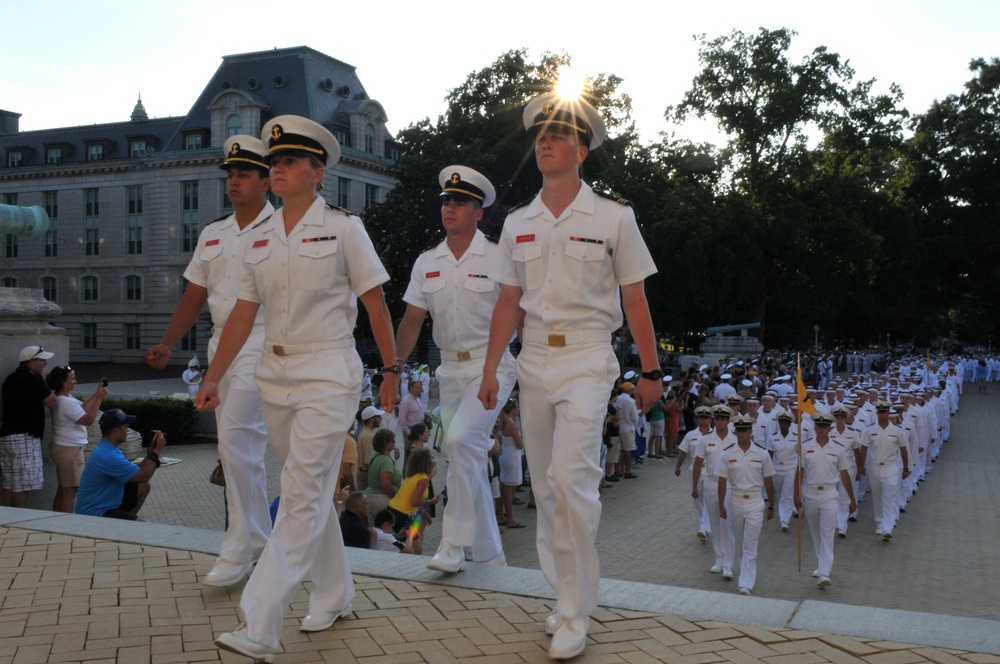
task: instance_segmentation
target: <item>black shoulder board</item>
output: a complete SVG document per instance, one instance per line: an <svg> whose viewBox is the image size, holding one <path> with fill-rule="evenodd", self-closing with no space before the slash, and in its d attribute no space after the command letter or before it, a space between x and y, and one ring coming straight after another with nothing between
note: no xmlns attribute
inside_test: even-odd
<svg viewBox="0 0 1000 664"><path fill-rule="evenodd" d="M631 206L631 202L626 199L609 194L595 189L594 193L603 198L614 201L624 206Z"/></svg>
<svg viewBox="0 0 1000 664"><path fill-rule="evenodd" d="M494 244L498 244L500 238L492 234L485 234L484 232L484 236L486 240L490 243Z"/></svg>
<svg viewBox="0 0 1000 664"><path fill-rule="evenodd" d="M737 443L731 443L730 445L725 447L723 450L723 452L725 452L733 448L736 444Z"/></svg>
<svg viewBox="0 0 1000 664"><path fill-rule="evenodd" d="M272 215L268 215L268 216L251 226L251 230L257 228L265 223L270 220L270 219Z"/></svg>
<svg viewBox="0 0 1000 664"><path fill-rule="evenodd" d="M333 205L327 202L326 206L327 208L337 212L339 212L345 215L350 216L353 214L350 211Z"/></svg>
<svg viewBox="0 0 1000 664"><path fill-rule="evenodd" d="M508 213L512 212L525 206L529 204L538 194L535 195L511 207L508 211Z"/></svg>
<svg viewBox="0 0 1000 664"><path fill-rule="evenodd" d="M226 219L230 217L232 213L228 214L226 214L221 216L216 219L215 219L208 223L215 223Z"/></svg>

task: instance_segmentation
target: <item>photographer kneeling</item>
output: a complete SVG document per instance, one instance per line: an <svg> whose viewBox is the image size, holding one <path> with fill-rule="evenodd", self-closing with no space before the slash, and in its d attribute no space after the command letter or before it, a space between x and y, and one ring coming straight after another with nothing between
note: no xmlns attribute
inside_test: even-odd
<svg viewBox="0 0 1000 664"><path fill-rule="evenodd" d="M167 445L162 432L156 432L151 440L149 452L138 467L127 459L118 447L127 440L128 426L138 419L116 408L107 411L99 418L102 437L86 462L80 482L74 513L121 519L142 521L137 514L150 490L149 481L160 465L159 452Z"/></svg>

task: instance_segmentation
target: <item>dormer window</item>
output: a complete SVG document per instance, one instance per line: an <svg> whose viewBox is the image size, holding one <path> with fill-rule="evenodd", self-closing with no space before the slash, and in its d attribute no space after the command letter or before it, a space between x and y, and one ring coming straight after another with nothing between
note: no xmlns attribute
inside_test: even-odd
<svg viewBox="0 0 1000 664"><path fill-rule="evenodd" d="M24 161L24 155L23 150L17 149L7 151L7 167L18 167L23 165Z"/></svg>
<svg viewBox="0 0 1000 664"><path fill-rule="evenodd" d="M103 143L91 143L87 145L87 161L100 161L104 159L104 147Z"/></svg>

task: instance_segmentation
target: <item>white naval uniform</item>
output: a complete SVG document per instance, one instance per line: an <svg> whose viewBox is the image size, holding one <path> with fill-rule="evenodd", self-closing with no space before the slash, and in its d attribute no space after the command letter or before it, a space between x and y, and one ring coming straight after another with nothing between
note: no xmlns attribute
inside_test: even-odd
<svg viewBox="0 0 1000 664"><path fill-rule="evenodd" d="M219 455L226 478L227 527L221 543L219 558L236 565L245 564L260 557L271 530L264 458L268 440L254 374L263 349L264 335L264 310L258 310L251 333L218 386L220 404L215 410ZM253 222L241 230L234 214L208 225L201 234L194 254L184 274L185 279L207 290L207 301L213 325L213 334L208 346L208 362L212 362L225 324L238 298L244 256L253 225L270 216L275 210L268 201Z"/></svg>
<svg viewBox="0 0 1000 664"><path fill-rule="evenodd" d="M703 460L701 474L704 478L704 489L705 504L711 528L711 535L715 556L715 564L721 566L734 549L734 534L729 521L725 521L720 519L718 489L719 463L723 450L737 443L734 431L728 430L725 436L720 438L717 431L713 431L700 439L696 455Z"/></svg>
<svg viewBox="0 0 1000 664"><path fill-rule="evenodd" d="M328 206L318 195L304 216L286 238L282 209L252 230L239 297L265 306L265 348L256 376L271 443L282 462L280 503L272 535L240 599L249 639L277 649L285 612L302 581L308 576L315 586L309 597L309 614L342 611L352 600L355 593L336 513L333 508L345 438L357 409L363 370L353 339L358 297L389 279L359 218Z"/></svg>
<svg viewBox="0 0 1000 664"><path fill-rule="evenodd" d="M751 442L746 453L736 443L723 450L719 463L719 477L727 479L727 520L734 534L734 548L727 552L727 556L723 563L724 567L732 567L736 551L741 551L738 587L752 590L755 584L758 542L764 518L765 504L763 497L765 478L774 476L775 471L770 456L764 449ZM715 488L718 494L718 483Z"/></svg>
<svg viewBox="0 0 1000 664"><path fill-rule="evenodd" d="M699 525L699 531L707 534L711 533L711 524L707 511L705 501L704 479L706 474L702 472L699 478L698 497L692 499L694 511ZM699 428L687 432L678 446L679 450L684 452L691 461L688 465L690 469L696 454L699 442L703 437L712 434L711 430L706 434L702 434Z"/></svg>
<svg viewBox="0 0 1000 664"><path fill-rule="evenodd" d="M861 444L868 448L868 474L873 501L874 518L877 530L883 533L891 533L899 514L898 493L898 486L901 479L901 457L899 449L908 447L907 437L901 428L891 423L884 429L876 422L863 432Z"/></svg>
<svg viewBox="0 0 1000 664"><path fill-rule="evenodd" d="M838 487L843 485L840 471L849 469L844 446L830 439L825 445L821 446L813 439L803 443L801 464L803 469L802 492L802 512L809 530L814 550L818 560L817 573L818 577L829 577L832 568L835 531L839 498Z"/></svg>
<svg viewBox="0 0 1000 664"><path fill-rule="evenodd" d="M499 411L507 401L516 379L515 360L507 349L497 370L499 389L496 408L487 412L477 398L481 379L493 308L499 295L499 286L493 278L499 247L477 230L472 242L460 259L456 259L445 241L420 255L414 265L403 301L429 312L434 322L432 334L435 343L442 351L442 362L436 372L440 388L440 410L445 433L443 442L449 461L446 478L449 499L443 515L442 541L456 546L471 547L473 561L486 561L502 556L503 552L488 475L482 470L487 466L489 450L493 443L490 433Z"/></svg>
<svg viewBox="0 0 1000 664"><path fill-rule="evenodd" d="M583 622L597 606L599 565L595 543L601 511L599 494L601 433L610 393L620 369L611 345L611 335L623 322L618 286L640 283L657 270L641 236L630 207L595 194L584 182L576 197L557 220L542 202L540 195L508 214L501 238L500 283L521 288L520 308L525 312L523 344L517 365L525 449L538 511L537 540L540 568L558 596L556 612L559 621Z"/></svg>
<svg viewBox="0 0 1000 664"><path fill-rule="evenodd" d="M780 430L769 438L766 449L772 454L772 460L775 471L774 481L774 498L777 503L777 515L781 524L788 524L795 510L794 501L794 478L796 469L798 465L798 440L796 431L790 428L787 436L782 436Z"/></svg>
<svg viewBox="0 0 1000 664"><path fill-rule="evenodd" d="M855 498L857 495L857 460L854 455L860 447L861 432L856 428L845 425L844 432L839 432L835 424L831 429L829 436L831 441L840 443L844 448L848 464L848 473L850 477ZM838 485L838 507L836 523L836 528L845 534L848 530L850 499L845 487L842 483Z"/></svg>

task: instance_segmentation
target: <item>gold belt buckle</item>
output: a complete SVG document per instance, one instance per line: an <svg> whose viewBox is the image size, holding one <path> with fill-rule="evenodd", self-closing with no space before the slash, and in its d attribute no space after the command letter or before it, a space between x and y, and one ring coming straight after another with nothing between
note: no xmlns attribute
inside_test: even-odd
<svg viewBox="0 0 1000 664"><path fill-rule="evenodd" d="M472 359L470 351L459 351L457 354L457 359L460 361L467 361Z"/></svg>
<svg viewBox="0 0 1000 664"><path fill-rule="evenodd" d="M276 355L281 356L285 356L285 349L283 345L279 345L275 344L276 345L272 345L272 352Z"/></svg>
<svg viewBox="0 0 1000 664"><path fill-rule="evenodd" d="M566 344L566 336L563 334L548 334L548 345L551 347L564 347Z"/></svg>
<svg viewBox="0 0 1000 664"><path fill-rule="evenodd" d="M749 499L750 497L750 495L748 494L743 494L743 499Z"/></svg>

